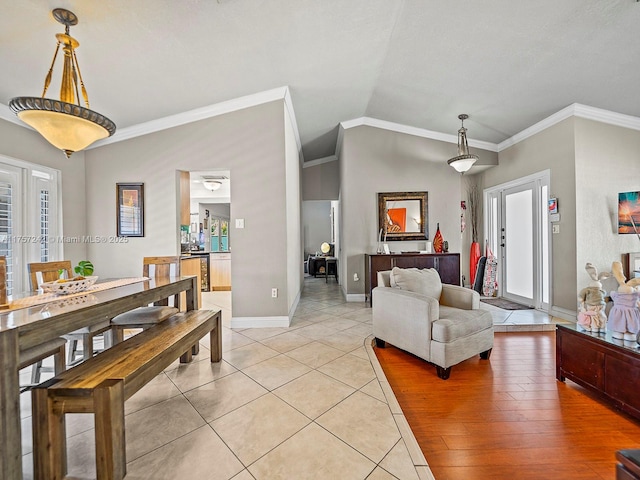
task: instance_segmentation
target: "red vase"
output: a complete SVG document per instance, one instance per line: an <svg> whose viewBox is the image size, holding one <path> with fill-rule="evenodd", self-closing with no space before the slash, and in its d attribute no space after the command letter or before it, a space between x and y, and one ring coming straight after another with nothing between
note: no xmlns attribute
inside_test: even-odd
<svg viewBox="0 0 640 480"><path fill-rule="evenodd" d="M477 266L479 260L481 256L480 250L480 246L478 242L472 242L470 250L470 275L471 287L472 289L475 281Z"/></svg>
<svg viewBox="0 0 640 480"><path fill-rule="evenodd" d="M433 240L433 248L435 253L442 253L443 251L443 238L439 229L439 222L437 225L437 230Z"/></svg>

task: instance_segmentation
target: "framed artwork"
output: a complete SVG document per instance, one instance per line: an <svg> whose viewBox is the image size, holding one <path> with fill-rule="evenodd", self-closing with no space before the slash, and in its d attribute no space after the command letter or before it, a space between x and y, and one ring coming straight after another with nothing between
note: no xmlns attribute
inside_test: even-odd
<svg viewBox="0 0 640 480"><path fill-rule="evenodd" d="M618 234L634 234L640 236L640 192L634 192L618 193Z"/></svg>
<svg viewBox="0 0 640 480"><path fill-rule="evenodd" d="M558 205L557 198L553 197L555 198L550 198L548 201L548 213L551 214L557 214L558 212Z"/></svg>
<svg viewBox="0 0 640 480"><path fill-rule="evenodd" d="M144 183L116 183L116 193L117 237L144 237Z"/></svg>
<svg viewBox="0 0 640 480"><path fill-rule="evenodd" d="M387 241L412 240L424 240L429 238L428 227L428 206L427 202L428 196L427 192L391 192L387 193L378 193L378 236Z"/></svg>

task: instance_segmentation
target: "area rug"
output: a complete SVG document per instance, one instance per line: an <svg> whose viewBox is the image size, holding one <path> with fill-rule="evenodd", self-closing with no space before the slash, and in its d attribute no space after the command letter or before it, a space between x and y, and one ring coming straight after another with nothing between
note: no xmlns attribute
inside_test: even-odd
<svg viewBox="0 0 640 480"><path fill-rule="evenodd" d="M495 306L502 309L509 310L523 310L532 309L533 307L528 306L520 304L501 298L488 298L486 299L481 299L481 303L482 302Z"/></svg>

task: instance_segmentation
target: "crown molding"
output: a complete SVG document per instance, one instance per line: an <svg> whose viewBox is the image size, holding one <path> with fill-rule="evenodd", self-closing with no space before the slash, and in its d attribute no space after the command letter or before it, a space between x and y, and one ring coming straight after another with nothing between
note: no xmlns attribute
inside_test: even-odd
<svg viewBox="0 0 640 480"><path fill-rule="evenodd" d="M555 113L535 124L527 128L498 144L498 152L500 152L566 119L572 117L578 117L616 126L627 128L635 130L640 130L640 118L615 112L581 104L574 103Z"/></svg>
<svg viewBox="0 0 640 480"><path fill-rule="evenodd" d="M333 155L325 157L318 159L312 160L304 163L302 168L307 168L316 166L336 161L338 160L337 156Z"/></svg>
<svg viewBox="0 0 640 480"><path fill-rule="evenodd" d="M304 163L304 155L302 150L302 146L295 113L289 87L285 85L284 98L285 107L288 113L292 129L293 129L297 146L299 157L300 162Z"/></svg>
<svg viewBox="0 0 640 480"><path fill-rule="evenodd" d="M287 108L291 115L293 109L288 86L277 88L241 97L184 112L120 129L112 136L94 143L87 150L149 134L221 115L267 103L278 100L283 100L288 103ZM295 127L296 141L300 150L301 143L296 125ZM292 120L295 126L295 115Z"/></svg>
<svg viewBox="0 0 640 480"><path fill-rule="evenodd" d="M391 122L368 117L357 118L339 123L343 129L347 129L365 125L411 135L450 143L457 144L458 140L457 134L453 135ZM468 145L477 148L489 151L497 152L498 145L490 142L475 140L468 138Z"/></svg>

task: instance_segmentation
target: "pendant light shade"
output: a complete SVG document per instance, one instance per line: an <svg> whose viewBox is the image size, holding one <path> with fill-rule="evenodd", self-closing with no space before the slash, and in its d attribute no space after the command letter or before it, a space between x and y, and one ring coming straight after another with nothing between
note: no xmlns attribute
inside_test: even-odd
<svg viewBox="0 0 640 480"><path fill-rule="evenodd" d="M63 9L54 9L52 13L54 18L65 27L65 33L55 34L58 41L51 65L45 81L42 97L14 97L9 103L9 107L24 122L32 127L54 146L62 150L68 158L74 152L83 150L96 141L114 135L116 127L113 121L89 108L89 99L82 78L75 51L79 45L78 41L69 35L69 27L78 23L77 17L70 11ZM61 44L64 53L63 70L59 100L45 98ZM85 107L80 104L80 91L84 100Z"/></svg>
<svg viewBox="0 0 640 480"><path fill-rule="evenodd" d="M457 117L461 120L461 127L458 131L458 155L448 160L447 163L457 171L463 174L470 169L479 158L477 155L471 154L469 152L466 134L466 129L464 126L464 120L468 118L468 114L461 114Z"/></svg>

